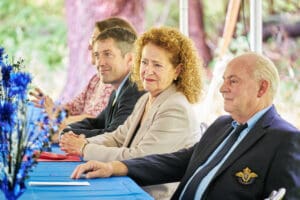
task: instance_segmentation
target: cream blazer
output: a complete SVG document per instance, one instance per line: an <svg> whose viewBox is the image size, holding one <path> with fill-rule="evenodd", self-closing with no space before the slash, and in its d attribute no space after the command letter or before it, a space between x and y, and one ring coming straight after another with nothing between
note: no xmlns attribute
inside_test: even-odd
<svg viewBox="0 0 300 200"><path fill-rule="evenodd" d="M168 153L176 151L180 149L189 147L196 143L201 138L200 123L197 119L194 107L181 92L176 91L176 87L172 85L157 96L147 114L146 118L138 130L129 148L128 145L135 132L136 128L141 120L145 107L149 97L148 93L145 94L138 100L132 113L123 124L114 131L86 139L90 142L86 146L83 153L83 160L90 160L109 161L118 160L122 160L139 157L151 154ZM144 189L152 195L156 199L169 199L177 187L177 184L171 183L172 184L167 184L144 187Z"/></svg>

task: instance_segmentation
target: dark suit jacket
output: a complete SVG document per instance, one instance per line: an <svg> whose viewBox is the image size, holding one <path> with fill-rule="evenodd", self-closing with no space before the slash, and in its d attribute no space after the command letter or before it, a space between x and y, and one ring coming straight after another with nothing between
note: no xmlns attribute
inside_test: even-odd
<svg viewBox="0 0 300 200"><path fill-rule="evenodd" d="M288 190L285 199L300 199L300 132L294 127L280 117L273 106L255 125L223 164L216 174L206 190L202 199L215 200L223 199L234 200L261 200L267 197L274 190L284 187ZM176 181L182 181L171 199L178 199L184 187L189 179L198 167L203 164L208 157L226 136L226 129L230 126L233 119L227 115L219 118L209 127L200 141L189 149L185 149L170 154L154 155L141 158L124 161L129 169L129 176L142 185L150 185ZM243 170L247 168L258 176L251 178L247 185L240 180L236 173L247 175Z"/></svg>
<svg viewBox="0 0 300 200"><path fill-rule="evenodd" d="M124 122L131 113L136 103L139 98L144 92L138 90L135 84L131 82L128 78L123 86L115 103L113 107L113 101L115 97L115 90L111 95L107 107L95 118L87 118L81 121L75 123L69 124L70 128L66 128L63 132L72 131L77 134L83 134L87 137L95 136L101 134L105 132L111 132L115 130L118 126L124 123Z"/></svg>

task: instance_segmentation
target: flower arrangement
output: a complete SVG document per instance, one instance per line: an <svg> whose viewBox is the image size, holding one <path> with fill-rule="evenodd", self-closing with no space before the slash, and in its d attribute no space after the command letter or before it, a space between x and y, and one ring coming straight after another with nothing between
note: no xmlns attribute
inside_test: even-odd
<svg viewBox="0 0 300 200"><path fill-rule="evenodd" d="M39 119L36 119L36 115L33 114L34 109L31 104L27 102L27 91L32 79L31 75L24 71L23 60L10 64L8 61L8 57L5 53L3 48L0 47L0 126L0 188L7 199L17 199L25 190L25 179L27 176L28 172L36 163L35 151L42 149L44 143L48 141L48 131L46 125L37 126L37 123L43 124L43 116L39 114Z"/></svg>

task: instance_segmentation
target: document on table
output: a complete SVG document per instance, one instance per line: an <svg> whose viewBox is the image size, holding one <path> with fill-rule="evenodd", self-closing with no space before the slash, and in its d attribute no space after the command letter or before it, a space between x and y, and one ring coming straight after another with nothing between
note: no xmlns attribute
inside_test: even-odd
<svg viewBox="0 0 300 200"><path fill-rule="evenodd" d="M74 181L70 182L66 181L68 182L48 182L34 181L30 181L28 182L29 186L89 186L90 184L91 183L84 181L86 182L78 182Z"/></svg>

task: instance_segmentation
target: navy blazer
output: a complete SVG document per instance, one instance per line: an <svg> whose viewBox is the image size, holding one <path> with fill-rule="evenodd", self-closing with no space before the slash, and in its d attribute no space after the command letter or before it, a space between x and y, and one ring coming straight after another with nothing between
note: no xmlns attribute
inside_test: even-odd
<svg viewBox="0 0 300 200"><path fill-rule="evenodd" d="M284 187L287 191L284 199L300 199L300 131L284 120L280 117L273 105L259 120L228 158L217 172L205 192L202 199L213 200L225 199L232 200L261 200L269 196L272 191ZM197 168L204 163L209 156L223 140L226 136L226 131L233 120L230 116L222 116L215 121L207 130L199 142L189 149L183 149L175 153L158 155L151 155L146 157L123 161L128 166L129 172L129 176L141 185L151 185L177 181L181 181L172 198L173 199L178 199L184 187Z"/></svg>
<svg viewBox="0 0 300 200"><path fill-rule="evenodd" d="M115 130L119 125L122 125L127 118L132 112L135 105L140 96L145 92L143 91L138 91L136 84L132 83L128 78L121 89L118 97L113 106L113 102L115 98L115 90L111 95L109 99L108 104L104 110L95 118L86 118L81 121L70 124L68 128L67 128L62 132L72 131L77 134L83 134L87 137L92 137L101 134L105 132L111 132Z"/></svg>

